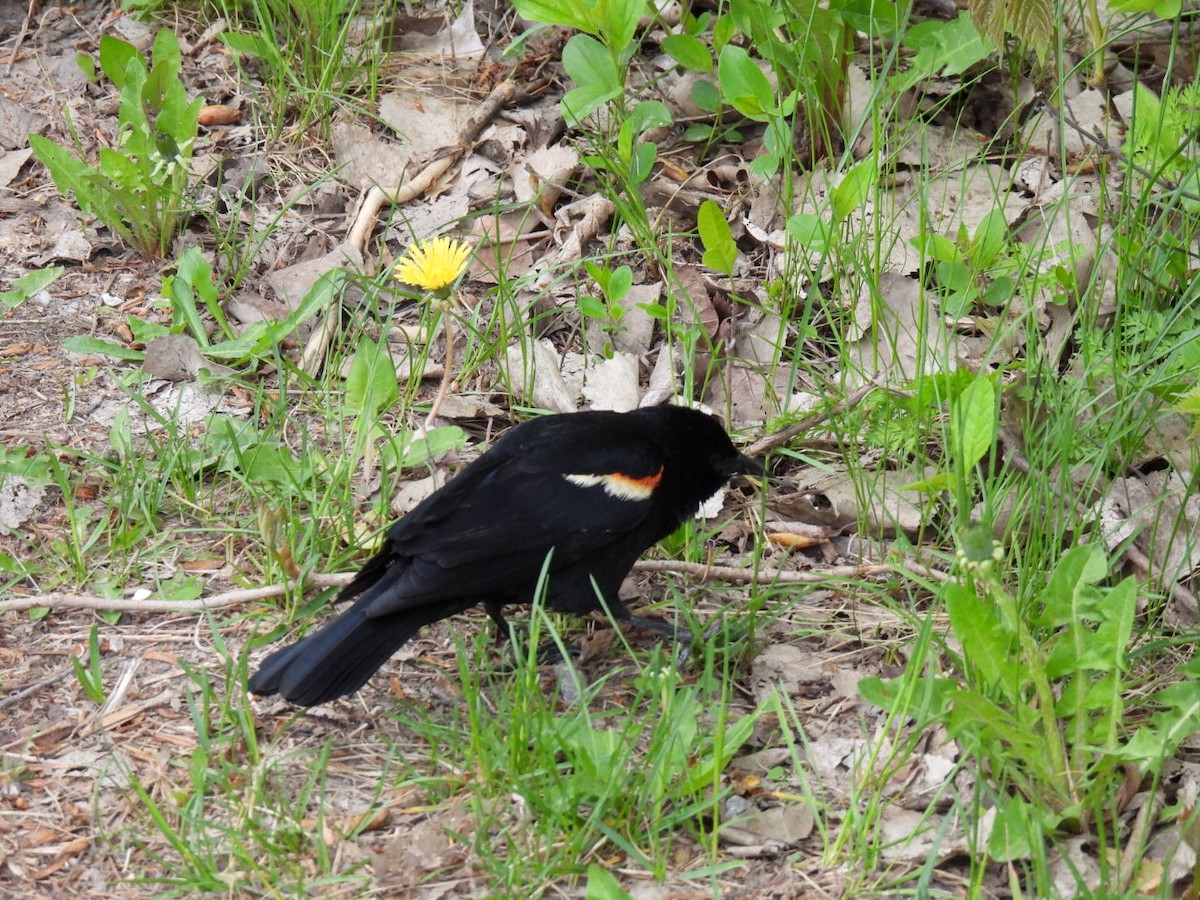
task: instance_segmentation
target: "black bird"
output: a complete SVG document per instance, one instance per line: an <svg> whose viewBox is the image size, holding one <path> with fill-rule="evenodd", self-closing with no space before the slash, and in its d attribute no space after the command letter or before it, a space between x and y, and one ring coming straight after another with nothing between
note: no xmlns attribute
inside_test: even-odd
<svg viewBox="0 0 1200 900"><path fill-rule="evenodd" d="M259 695L279 694L297 705L311 706L354 692L420 628L482 603L501 630L503 604L531 602L548 555L545 607L560 612L583 614L607 608L617 620L634 618L616 595L623 579L644 550L676 529L736 473L763 475L762 465L737 451L721 425L702 412L666 404L625 413L595 411L539 417L512 428L472 464L389 528L383 545L340 594L338 600L359 599L316 633L271 654L248 683L250 691Z"/></svg>

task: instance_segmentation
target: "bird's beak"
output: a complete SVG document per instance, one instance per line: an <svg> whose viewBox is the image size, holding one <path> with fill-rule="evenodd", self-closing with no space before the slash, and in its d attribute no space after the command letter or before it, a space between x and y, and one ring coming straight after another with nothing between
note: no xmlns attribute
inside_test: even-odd
<svg viewBox="0 0 1200 900"><path fill-rule="evenodd" d="M763 465L758 461L740 453L736 457L724 463L723 467L724 473L729 477L736 475L744 475L761 489L765 487L767 482L767 474Z"/></svg>

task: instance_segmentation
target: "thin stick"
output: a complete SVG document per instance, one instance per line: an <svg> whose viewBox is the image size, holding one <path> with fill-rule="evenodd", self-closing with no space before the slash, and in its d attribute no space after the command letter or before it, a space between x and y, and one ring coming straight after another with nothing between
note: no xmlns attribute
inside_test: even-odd
<svg viewBox="0 0 1200 900"><path fill-rule="evenodd" d="M763 437L745 450L747 456L755 457L785 444L797 435L809 430L826 421L834 415L856 406L870 393L880 387L879 383L873 379L843 399L809 416L797 423L773 434Z"/></svg>
<svg viewBox="0 0 1200 900"><path fill-rule="evenodd" d="M4 601L0 601L0 612L20 611L41 607L59 610L66 609L88 609L101 611L198 613L235 606L281 595L300 586L301 582L287 582L251 589L232 590L185 603L156 600L140 600L112 599L56 592ZM302 585L322 588L343 586L353 578L353 573L335 574L318 574L307 575Z"/></svg>
<svg viewBox="0 0 1200 900"><path fill-rule="evenodd" d="M766 585L777 583L821 584L833 580L859 579L867 577L907 572L944 582L949 577L946 573L913 563L904 564L869 564L857 566L841 566L809 571L799 571L768 568L753 569L669 560L642 560L634 564L634 569L638 571L683 574L706 581L718 581Z"/></svg>

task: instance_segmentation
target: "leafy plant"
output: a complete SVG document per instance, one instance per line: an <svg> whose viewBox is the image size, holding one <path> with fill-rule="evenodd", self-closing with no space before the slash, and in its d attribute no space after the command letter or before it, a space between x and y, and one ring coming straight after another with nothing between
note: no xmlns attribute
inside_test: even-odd
<svg viewBox="0 0 1200 900"><path fill-rule="evenodd" d="M629 63L636 49L634 38L639 19L645 10L645 0L592 0L588 2L571 2L567 0L514 0L514 6L522 17L534 21L571 28L581 33L573 35L562 51L562 64L577 86L566 94L560 104L565 118L569 125L576 125L605 103L623 98Z"/></svg>
<svg viewBox="0 0 1200 900"><path fill-rule="evenodd" d="M281 344L301 325L330 304L342 285L345 272L333 269L317 280L298 306L282 321L258 321L236 332L225 316L211 266L197 247L186 250L177 265L175 274L163 276L163 293L171 308L172 326L168 327L132 316L126 320L136 341L144 343L167 333L187 333L194 339L205 358L230 365L254 366L275 359ZM80 353L97 353L133 361L145 360L145 351L122 345L89 335L71 337L62 343L65 348ZM216 324L217 341L210 337L204 313Z"/></svg>
<svg viewBox="0 0 1200 900"><path fill-rule="evenodd" d="M933 698L950 734L981 759L992 776L998 813L987 850L994 859L1009 860L1024 855L1044 834L1099 821L1128 764L1155 773L1200 722L1200 690L1191 682L1173 685L1138 702L1143 711L1158 710L1138 729L1129 728L1127 655L1137 604L1138 583L1131 576L1110 587L1102 585L1110 570L1105 554L1097 544L1068 549L1043 585L1022 605L996 577L1002 554L985 527L963 531L958 558L961 578L940 590L959 652L956 656L956 679L911 672L890 682L867 678L860 686L866 699L890 709L901 695Z"/></svg>
<svg viewBox="0 0 1200 900"><path fill-rule="evenodd" d="M0 292L0 305L10 309L14 309L46 288L60 277L65 272L65 268L61 266L54 266L29 272L13 282L13 290Z"/></svg>
<svg viewBox="0 0 1200 900"><path fill-rule="evenodd" d="M86 656L86 666L79 657L72 656L71 661L75 674L86 696L94 703L103 704L105 697L105 693L103 685L102 658L97 624L93 624L89 631L88 648Z"/></svg>
<svg viewBox="0 0 1200 900"><path fill-rule="evenodd" d="M630 266L622 266L609 270L589 261L584 264L592 279L600 289L600 298L585 293L578 297L579 308L582 315L600 324L605 331L614 334L622 329L622 321L625 311L622 301L628 294L632 286L633 274ZM611 356L612 352L611 341L606 344L605 353Z"/></svg>
<svg viewBox="0 0 1200 900"><path fill-rule="evenodd" d="M37 157L48 167L58 189L73 198L83 211L96 216L125 242L152 260L162 258L184 223L190 172L189 167L202 97L188 103L186 90L179 78L182 57L174 33L163 28L156 35L149 69L134 45L108 35L101 38L99 52L101 69L121 94L116 148L100 147L97 165L88 164L80 147L73 152L39 135L30 135L30 144Z"/></svg>
<svg viewBox="0 0 1200 900"><path fill-rule="evenodd" d="M955 318L965 315L978 303L990 306L1002 306L1012 299L1017 289L1016 279L1023 268L1021 260L1024 254L1010 238L1008 225L1003 209L996 209L984 216L972 235L962 225L955 240L924 229L913 241L922 258L931 262L935 286L940 296L940 309L947 316Z"/></svg>
<svg viewBox="0 0 1200 900"><path fill-rule="evenodd" d="M389 469L397 470L423 464L433 457L464 445L467 436L457 425L426 429L394 435L378 423L381 413L395 403L399 397L395 367L386 343L363 338L354 352L345 385L344 410L353 422L355 441L354 459L373 458L376 452Z"/></svg>

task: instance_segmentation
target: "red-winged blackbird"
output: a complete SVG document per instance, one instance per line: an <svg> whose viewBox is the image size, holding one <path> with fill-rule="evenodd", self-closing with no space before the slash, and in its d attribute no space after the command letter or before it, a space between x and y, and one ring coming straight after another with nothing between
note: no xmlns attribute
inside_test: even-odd
<svg viewBox="0 0 1200 900"><path fill-rule="evenodd" d="M623 413L593 411L537 418L510 429L492 448L388 529L384 545L338 597L358 601L319 631L270 655L248 684L253 694L280 694L293 703L308 707L354 692L421 627L483 603L499 628L504 628L503 604L531 602L543 568L547 567L545 606L554 611L582 614L607 608L617 619L633 619L616 592L637 558L652 544L671 533L736 473L763 475L762 465L738 452L719 423L698 411L672 406L659 406Z"/></svg>

